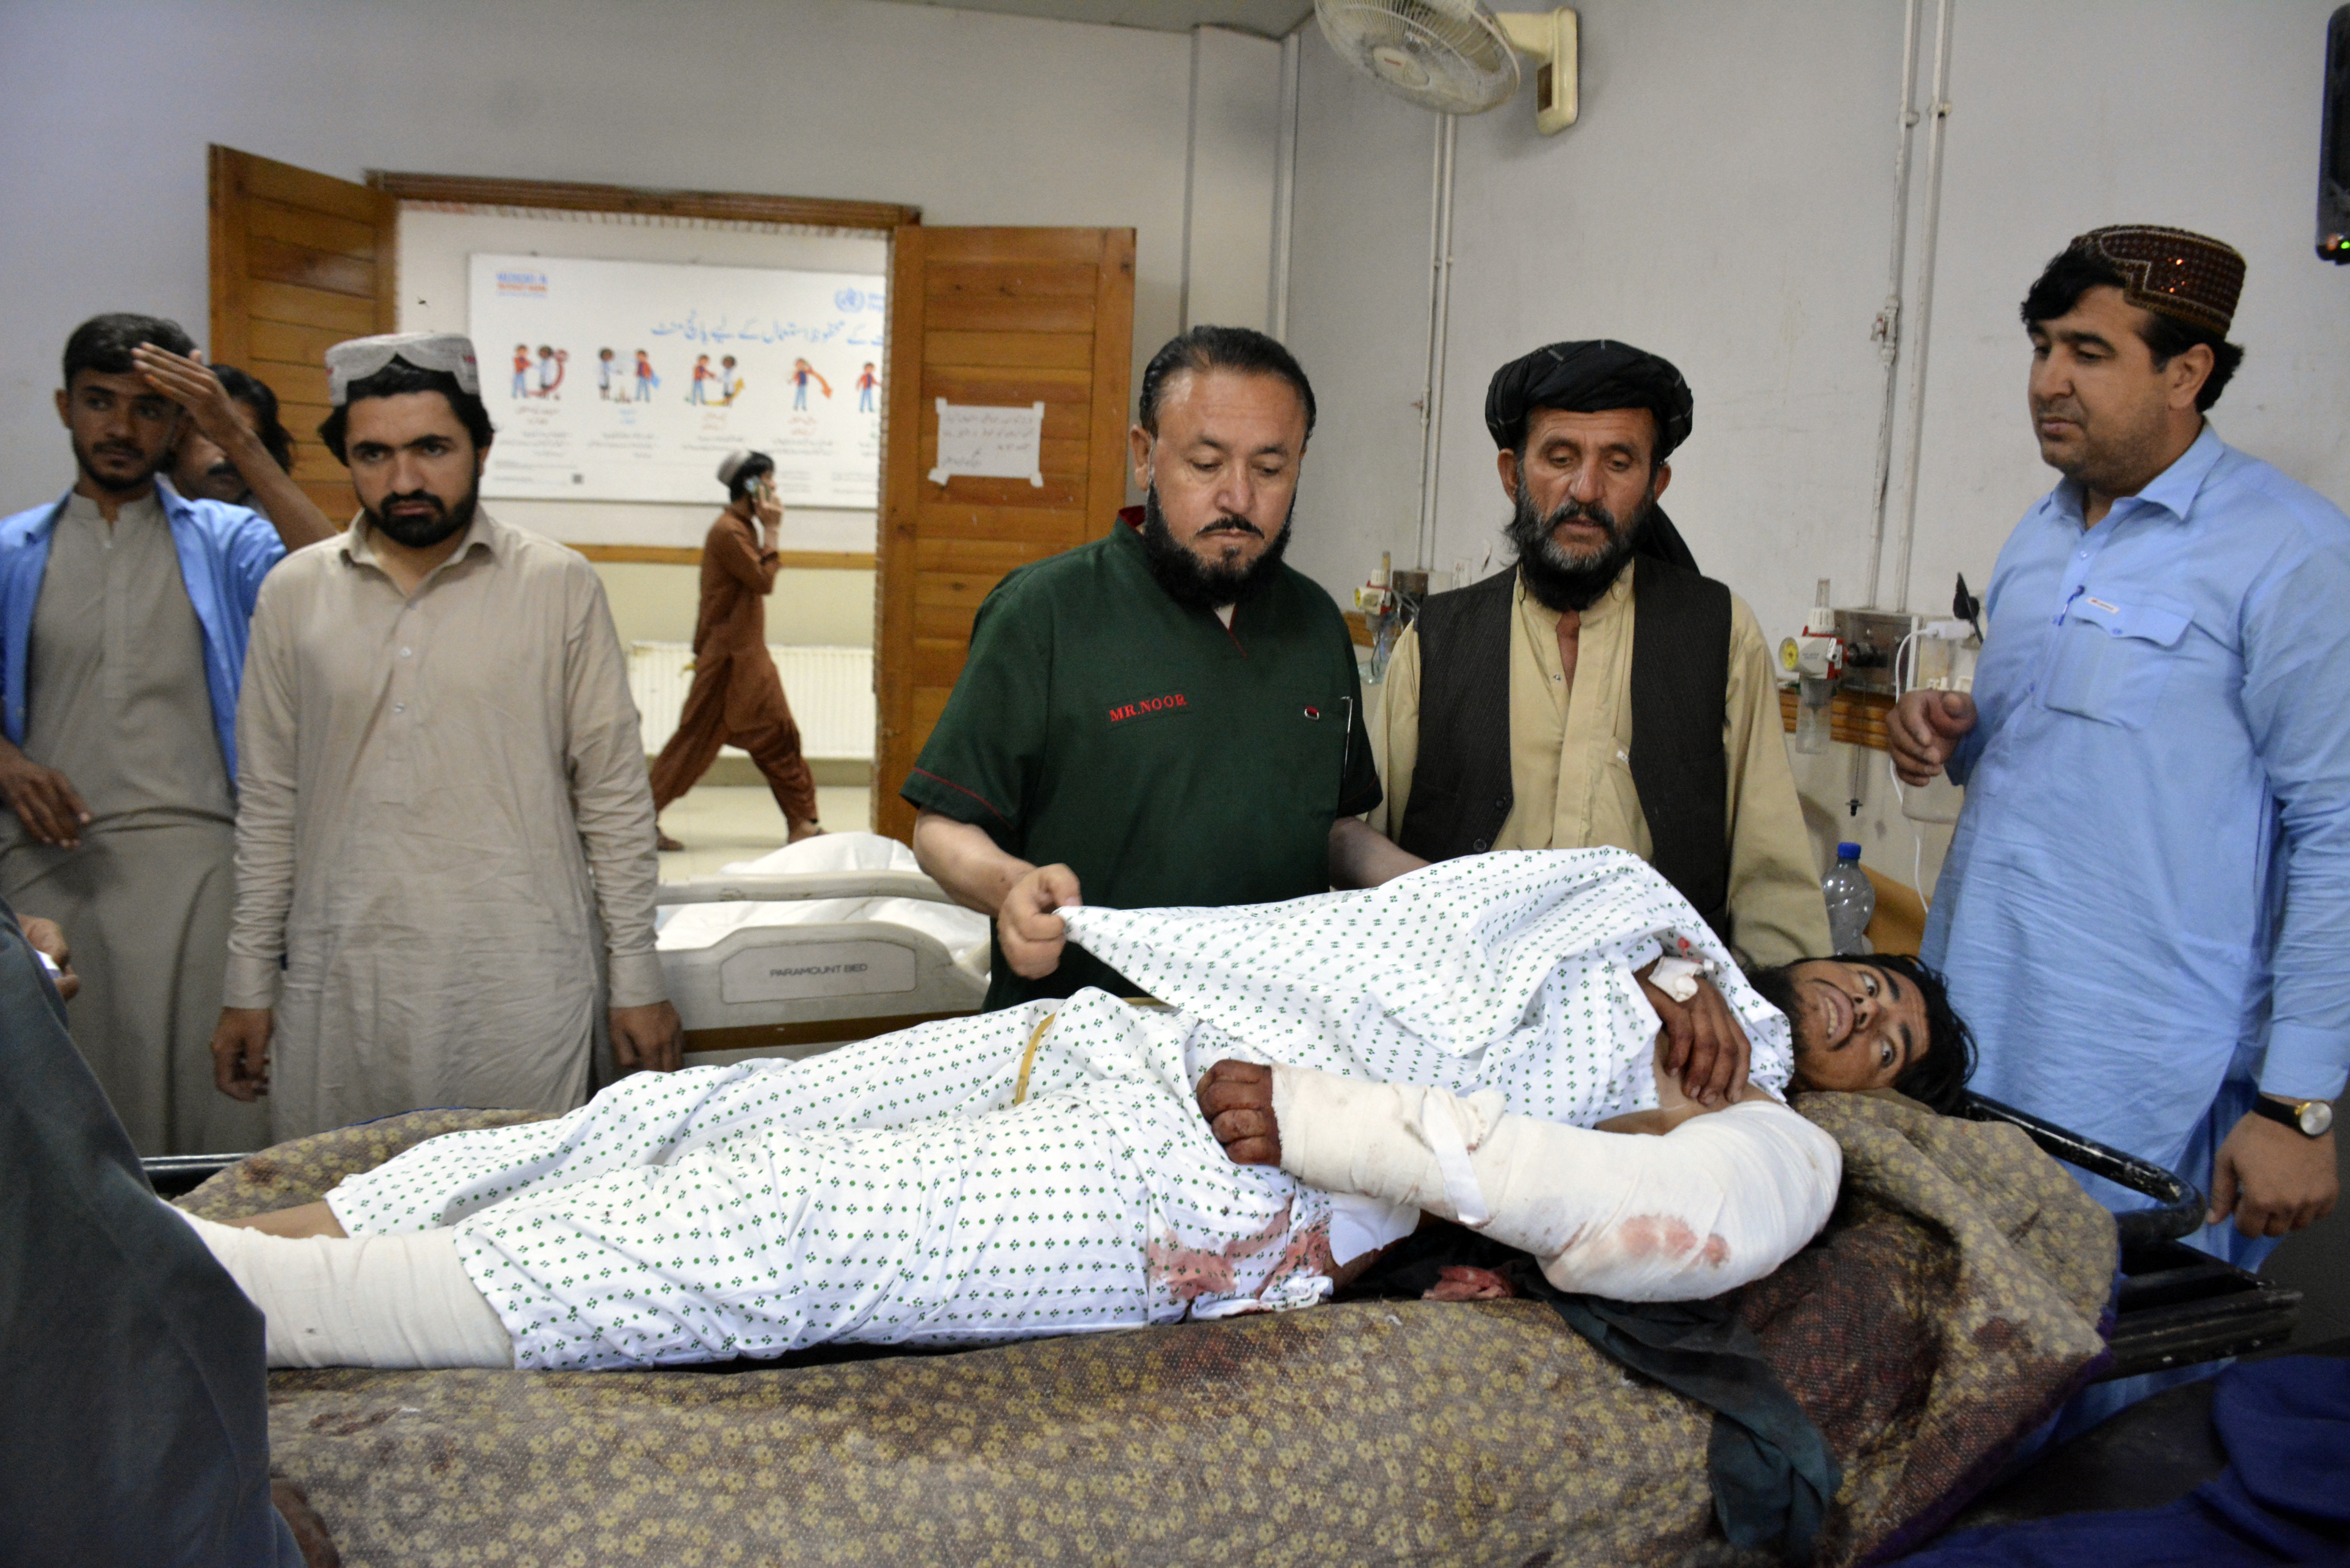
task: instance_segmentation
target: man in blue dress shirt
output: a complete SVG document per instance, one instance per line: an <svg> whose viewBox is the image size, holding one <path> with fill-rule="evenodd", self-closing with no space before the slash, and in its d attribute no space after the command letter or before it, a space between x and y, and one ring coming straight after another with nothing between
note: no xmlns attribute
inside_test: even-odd
<svg viewBox="0 0 2350 1568"><path fill-rule="evenodd" d="M1898 771L1914 784L1946 769L1969 793L1933 900L1922 957L1949 973L1951 999L1981 1044L1976 1088L2178 1171L2210 1194L2210 1224L2196 1243L2246 1266L2333 1209L2338 1186L2330 1108L2350 1069L2350 519L2320 495L2223 442L2205 420L2243 354L2225 340L2245 271L2231 247L2180 230L2129 225L2085 234L2051 263L2022 306L2033 349L2028 401L2043 460L2065 477L2026 514L2000 554L1986 602L1989 620L1972 696L1917 691L1903 698L1889 732ZM2117 1207L2144 1202L2093 1182Z"/></svg>

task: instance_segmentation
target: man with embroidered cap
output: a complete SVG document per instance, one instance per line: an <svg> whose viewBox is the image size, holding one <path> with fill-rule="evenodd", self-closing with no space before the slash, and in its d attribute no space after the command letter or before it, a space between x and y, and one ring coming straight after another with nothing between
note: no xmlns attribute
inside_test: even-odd
<svg viewBox="0 0 2350 1568"><path fill-rule="evenodd" d="M2049 263L2021 307L2032 349L2027 403L2043 459L2063 477L2008 537L1986 594L1986 638L1971 694L1912 692L1887 726L1898 769L1912 784L1946 770L1968 793L1930 910L1924 947L1981 1044L1978 1089L2179 1172L2210 1194L2210 1224L2196 1243L2249 1266L2334 1206L2338 1180L2330 1112L2350 1066L2350 519L2324 498L2224 442L2207 418L2243 357L2226 337L2245 277L2244 258L2221 242L2178 229L2127 224L2085 234ZM2093 1182L2117 1207L2143 1202Z"/></svg>
<svg viewBox="0 0 2350 1568"><path fill-rule="evenodd" d="M716 473L731 498L707 534L701 566L701 597L694 637L692 680L677 727L651 769L655 813L693 787L726 743L743 749L764 777L785 819L790 843L821 833L812 775L802 753L801 739L764 638L764 605L781 565L778 549L783 510L771 481L775 466L767 453L738 450L722 460ZM662 850L684 847L662 836Z"/></svg>
<svg viewBox="0 0 2350 1568"><path fill-rule="evenodd" d="M1121 512L1103 537L1008 573L978 608L965 667L899 793L919 809L912 846L922 867L960 901L995 917L989 1008L1073 994L1086 985L1128 996L1139 989L1097 958L1069 945L1058 908L1080 902L1116 908L1259 904L1324 892L1357 854L1403 858L1355 818L1378 803L1379 785L1362 719L1353 647L1341 615L1323 588L1282 561L1315 403L1305 373L1284 346L1254 329L1200 325L1165 344L1146 366L1129 444L1133 477L1147 503Z"/></svg>
<svg viewBox="0 0 2350 1568"><path fill-rule="evenodd" d="M494 519L478 506L478 483L493 437L471 342L456 334L414 334L356 339L328 350L331 412L318 434L350 472L360 514L347 534L296 553L267 581L255 611L238 725L237 895L224 1000L213 1044L219 1089L246 1102L266 1092L277 1139L427 1106L567 1109L585 1100L600 1023L619 1070L677 1067L682 1034L654 955L654 814L624 659L598 577L577 553Z"/></svg>
<svg viewBox="0 0 2350 1568"><path fill-rule="evenodd" d="M1671 363L1627 344L1604 339L1551 344L1501 368L1490 383L1486 410L1516 558L1512 569L1428 600L1391 658L1377 726L1387 800L1371 820L1415 863L1491 850L1618 846L1649 860L1749 960L1776 965L1831 950L1825 903L1789 763L1772 662L1751 609L1724 586L1705 577L1659 502L1673 475L1669 459L1692 431L1693 395ZM1711 992L1700 997L1690 1044L1704 1069L1690 1075L1715 1094L1731 1093L1744 1044Z"/></svg>
<svg viewBox="0 0 2350 1568"><path fill-rule="evenodd" d="M211 1092L210 1039L231 912L237 693L251 615L262 580L286 552L328 530L291 516L281 529L244 507L182 496L163 482L187 426L178 388L157 384L151 369L166 360L218 389L177 324L151 317L111 313L85 321L68 338L57 402L79 472L64 497L0 522L0 689L5 689L5 740L0 740L0 898L64 926L88 984L69 1011L73 1036L140 1152L148 1155L252 1148L265 1123Z"/></svg>

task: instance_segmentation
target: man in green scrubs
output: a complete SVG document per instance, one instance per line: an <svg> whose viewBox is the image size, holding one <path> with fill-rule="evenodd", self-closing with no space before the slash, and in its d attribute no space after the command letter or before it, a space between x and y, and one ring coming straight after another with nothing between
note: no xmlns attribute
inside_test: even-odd
<svg viewBox="0 0 2350 1568"><path fill-rule="evenodd" d="M1348 630L1328 594L1281 561L1315 403L1305 375L1279 343L1249 329L1201 326L1168 343L1147 367L1130 445L1146 506L1128 509L1105 537L1007 575L981 607L958 686L900 793L920 809L912 844L922 867L959 900L996 917L990 1009L1096 986L1123 995L1138 989L1090 955L1066 948L1059 907L1217 906L1284 899L1380 878L1378 860L1401 855L1354 817L1380 803Z"/></svg>

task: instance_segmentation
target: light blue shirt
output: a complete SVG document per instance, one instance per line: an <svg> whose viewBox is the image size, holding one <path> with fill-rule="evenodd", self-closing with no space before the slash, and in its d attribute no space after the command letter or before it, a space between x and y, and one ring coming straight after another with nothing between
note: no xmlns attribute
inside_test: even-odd
<svg viewBox="0 0 2350 1568"><path fill-rule="evenodd" d="M1968 793L1927 924L1922 957L1950 975L1953 1004L1974 1030L1983 1053L1976 1089L2174 1168L2241 1051L2266 1092L2310 1099L2338 1096L2350 1072L2350 518L2318 494L2223 443L2210 427L2154 482L2085 529L2079 487L2065 481L2027 514L2002 551L1986 597L1986 635L1973 692L1981 717L1950 764Z"/></svg>
<svg viewBox="0 0 2350 1568"><path fill-rule="evenodd" d="M182 578L203 634L205 675L213 718L232 786L236 776L235 713L251 618L262 579L286 552L271 523L246 507L182 498L159 478L155 490L169 522ZM66 504L60 500L0 520L0 726L11 743L22 747L26 733L31 630L57 517Z"/></svg>

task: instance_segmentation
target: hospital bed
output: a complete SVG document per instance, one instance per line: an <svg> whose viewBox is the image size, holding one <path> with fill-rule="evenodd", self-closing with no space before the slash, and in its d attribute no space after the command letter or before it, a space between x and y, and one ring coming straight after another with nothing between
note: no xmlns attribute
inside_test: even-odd
<svg viewBox="0 0 2350 1568"><path fill-rule="evenodd" d="M1331 1562L1711 1563L1739 1562L1713 1526L1705 1466L1709 1412L1607 1362L1538 1302L1355 1301L1290 1313L940 1354L827 1348L774 1361L669 1371L572 1374L331 1370L272 1376L272 1460L307 1491L345 1552L371 1563L577 1560L609 1564L716 1561ZM1992 1101L1946 1119L1897 1098L1826 1095L1798 1102L1845 1149L1846 1189L1830 1229L1776 1273L1744 1289L1739 1310L1846 1469L1817 1562L1831 1567L1883 1560L1938 1531L2055 1407L2090 1378L2241 1353L2288 1334L2298 1298L2178 1246L2199 1217L2200 1196L2178 1178ZM530 1118L523 1112L420 1112L303 1139L217 1173L185 1201L217 1220L287 1206L436 1133ZM2137 1188L2156 1205L2115 1224L2047 1155ZM150 1161L160 1189L186 1189L199 1161Z"/></svg>
<svg viewBox="0 0 2350 1568"><path fill-rule="evenodd" d="M843 1043L981 1008L988 983L988 920L957 905L917 867L905 846L872 834L827 834L707 877L660 885L658 950L668 989L687 1032L687 1065L714 1064L755 1056L803 1056Z"/></svg>
<svg viewBox="0 0 2350 1568"><path fill-rule="evenodd" d="M344 1551L368 1561L898 1561L1709 1563L1738 1561L1713 1526L1705 1467L1709 1413L1605 1361L1541 1303L1354 1301L1294 1313L941 1354L849 1346L702 1369L587 1374L331 1370L272 1376L273 1460L304 1489ZM1742 1313L1846 1469L1818 1563L1881 1561L1939 1530L2054 1409L2085 1382L2242 1354L2291 1337L2299 1295L2181 1245L2201 1221L2202 1197L2178 1176L1981 1097L1958 1119L1869 1096L1808 1096L1803 1105L1845 1147L1846 1189L1828 1232L1742 1296ZM986 921L955 907L889 843L845 835L661 889L661 960L697 1064L762 1054L796 1056L979 1004L985 986ZM524 1112L418 1112L284 1145L262 1157L149 1160L157 1189L218 1220L291 1205L436 1133L533 1118ZM2108 1221L2054 1162L2058 1159L2146 1195L2151 1207Z"/></svg>

